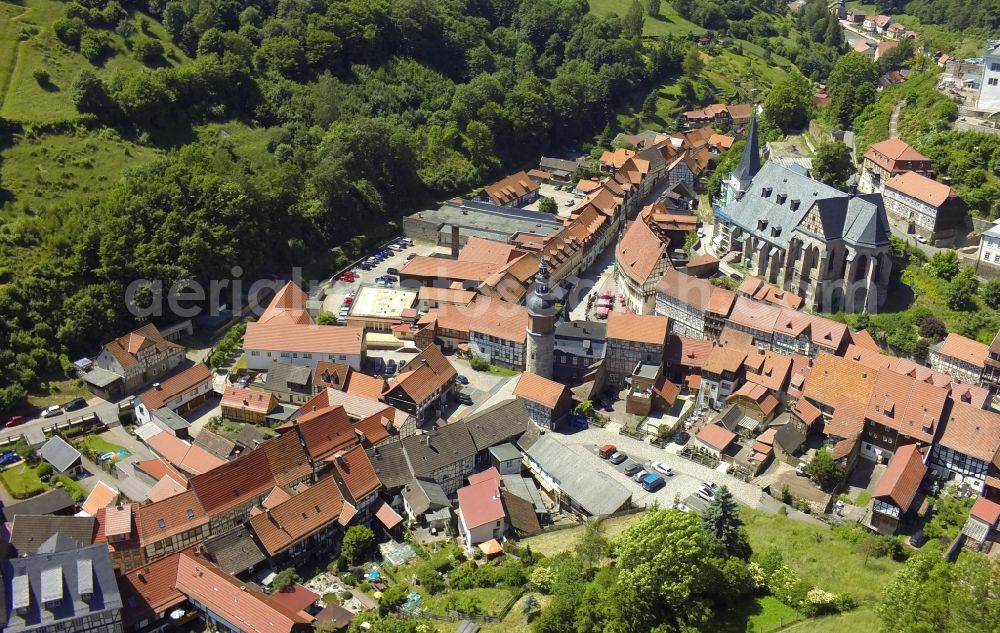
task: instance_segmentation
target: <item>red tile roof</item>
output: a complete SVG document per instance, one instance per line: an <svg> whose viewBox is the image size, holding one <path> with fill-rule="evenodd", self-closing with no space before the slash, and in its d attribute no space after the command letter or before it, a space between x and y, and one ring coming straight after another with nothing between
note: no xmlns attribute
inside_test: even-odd
<svg viewBox="0 0 1000 633"><path fill-rule="evenodd" d="M200 447L186 442L167 432L161 432L146 440L147 445L177 468L183 471L194 475L206 473L226 463L227 462Z"/></svg>
<svg viewBox="0 0 1000 633"><path fill-rule="evenodd" d="M315 603L320 600L321 596L315 593L298 583L293 583L291 586L282 591L271 594L273 600L293 612L304 611Z"/></svg>
<svg viewBox="0 0 1000 633"><path fill-rule="evenodd" d="M525 372L521 376L514 390L513 395L541 405L549 409L556 409L567 388L562 384L529 372Z"/></svg>
<svg viewBox="0 0 1000 633"><path fill-rule="evenodd" d="M708 311L709 307L712 302L713 292L717 288L707 281L687 274L671 267L667 269L661 279L656 285L657 292L676 299L702 311ZM730 304L735 300L735 295L730 292L731 297ZM717 308L724 307L720 304ZM719 312L718 308L713 312ZM728 308L724 313L728 314Z"/></svg>
<svg viewBox="0 0 1000 633"><path fill-rule="evenodd" d="M160 354L170 349L182 347L163 338L157 329L153 324L145 324L130 333L106 343L105 347L125 369L137 365L139 362L136 353L151 346L155 347Z"/></svg>
<svg viewBox="0 0 1000 633"><path fill-rule="evenodd" d="M920 453L915 444L910 444L897 449L873 492L873 498L879 498L888 499L904 512L909 509L919 489L920 484L927 470Z"/></svg>
<svg viewBox="0 0 1000 633"><path fill-rule="evenodd" d="M360 355L362 349L364 334L362 327L322 325L278 322L258 322L248 323L244 337L244 349L251 350L301 352L320 354Z"/></svg>
<svg viewBox="0 0 1000 633"><path fill-rule="evenodd" d="M118 499L119 492L99 480L82 505L80 510L91 516L96 516L99 509L104 508L114 503Z"/></svg>
<svg viewBox="0 0 1000 633"><path fill-rule="evenodd" d="M266 454L262 449L269 441L263 444L261 448L247 452L215 469L190 479L190 486L205 509L213 515L219 514L265 494L276 485Z"/></svg>
<svg viewBox="0 0 1000 633"><path fill-rule="evenodd" d="M325 477L308 489L269 509L250 518L250 525L264 549L272 555L280 553L299 541L339 519L344 503L344 499L333 477Z"/></svg>
<svg viewBox="0 0 1000 633"><path fill-rule="evenodd" d="M1000 519L1000 503L988 499L984 497L979 497L971 508L970 515L979 519L994 527Z"/></svg>
<svg viewBox="0 0 1000 633"><path fill-rule="evenodd" d="M896 161L919 162L930 162L929 158L921 154L911 146L899 139L889 139L872 145L863 157L892 172L896 171ZM893 47L899 42L892 42ZM883 42L879 46L887 43Z"/></svg>
<svg viewBox="0 0 1000 633"><path fill-rule="evenodd" d="M286 433L263 443L257 450L261 450L265 453L270 471L273 477L275 485L282 486L290 485L306 478L312 474L312 469L305 450L297 436Z"/></svg>
<svg viewBox="0 0 1000 633"><path fill-rule="evenodd" d="M209 517L194 491L190 490L170 498L139 507L137 521L141 541L144 546L207 524Z"/></svg>
<svg viewBox="0 0 1000 633"><path fill-rule="evenodd" d="M702 368L714 346L711 340L697 339L681 336L671 335L663 355L664 361L674 365L680 365L695 368Z"/></svg>
<svg viewBox="0 0 1000 633"><path fill-rule="evenodd" d="M833 408L845 397L867 405L874 387L876 376L876 371L859 363L821 351L818 355L803 387L803 395L818 403Z"/></svg>
<svg viewBox="0 0 1000 633"><path fill-rule="evenodd" d="M403 520L401 516L387 503L383 501L373 515L388 529L391 529L400 524Z"/></svg>
<svg viewBox="0 0 1000 633"><path fill-rule="evenodd" d="M822 417L821 411L805 398L799 398L793 407L793 411L805 424L812 425L819 421Z"/></svg>
<svg viewBox="0 0 1000 633"><path fill-rule="evenodd" d="M177 470L162 459L151 459L137 462L133 465L138 469L152 477L154 479L159 480L168 475L180 483L187 485L187 478Z"/></svg>
<svg viewBox="0 0 1000 633"><path fill-rule="evenodd" d="M616 245L615 254L618 269L638 284L642 285L650 278L658 262L663 260L667 246L670 241L665 235L661 238L647 223L648 216L644 217L642 212L637 219L629 223L622 237ZM642 211L647 213L648 208Z"/></svg>
<svg viewBox="0 0 1000 633"><path fill-rule="evenodd" d="M93 538L93 543L105 543L111 553L136 549L140 547L140 536L138 528L139 504L131 503L113 507L101 508L95 516L95 530ZM112 536L118 537L112 541L108 538Z"/></svg>
<svg viewBox="0 0 1000 633"><path fill-rule="evenodd" d="M935 208L939 208L950 199L958 197L957 192L949 186L912 171L907 171L890 178L885 184L885 188L901 193L926 203Z"/></svg>
<svg viewBox="0 0 1000 633"><path fill-rule="evenodd" d="M379 398L385 390L386 384L385 380L380 377L369 376L360 372L352 372L346 387L343 391L350 394L369 398L374 400Z"/></svg>
<svg viewBox="0 0 1000 633"><path fill-rule="evenodd" d="M742 366L747 354L746 348L715 346L707 357L703 369L703 373L710 374L721 375L726 372L734 373L739 371Z"/></svg>
<svg viewBox="0 0 1000 633"><path fill-rule="evenodd" d="M220 403L221 407L228 407L266 414L271 412L278 405L273 393L244 388L234 385L228 385L224 392Z"/></svg>
<svg viewBox="0 0 1000 633"><path fill-rule="evenodd" d="M745 327L752 330L770 334L774 332L776 323L781 312L779 308L743 297L738 297L729 319L731 323Z"/></svg>
<svg viewBox="0 0 1000 633"><path fill-rule="evenodd" d="M857 332L851 333L852 343L858 347L881 353L881 351L877 344L869 332L863 329Z"/></svg>
<svg viewBox="0 0 1000 633"><path fill-rule="evenodd" d="M866 418L894 429L906 436L925 442L932 442L938 427L943 421L945 405L948 399L948 390L927 384L889 370L879 370L866 411Z"/></svg>
<svg viewBox="0 0 1000 633"><path fill-rule="evenodd" d="M337 475L337 479L348 501L359 502L380 489L382 485L363 446L358 445L348 450L339 452L327 459L334 464Z"/></svg>
<svg viewBox="0 0 1000 633"><path fill-rule="evenodd" d="M1000 414L978 408L963 402L953 402L938 443L943 446L989 463L996 463L1000 466L998 455L1000 448Z"/></svg>
<svg viewBox="0 0 1000 633"><path fill-rule="evenodd" d="M181 554L178 563L176 581L177 588L214 613L247 633L290 633L298 625L312 623L313 617L303 612L293 612L271 597L250 589L212 564L187 554Z"/></svg>
<svg viewBox="0 0 1000 633"><path fill-rule="evenodd" d="M312 385L315 387L331 387L339 389L343 389L348 382L353 372L352 368L348 365L329 361L318 361L313 371L312 376Z"/></svg>
<svg viewBox="0 0 1000 633"><path fill-rule="evenodd" d="M499 486L501 480L501 476L495 466L481 472L472 474L467 477L468 483L471 485L483 482L484 481L497 481Z"/></svg>
<svg viewBox="0 0 1000 633"><path fill-rule="evenodd" d="M843 398L837 405L830 420L826 425L824 431L826 435L844 438L851 438L858 437L864 429L866 405L848 398Z"/></svg>
<svg viewBox="0 0 1000 633"><path fill-rule="evenodd" d="M402 391L418 404L422 403L431 397L439 390L455 379L457 373L452 365L435 344L431 344L411 360L407 362L404 371L388 381L386 395L390 395L395 390Z"/></svg>
<svg viewBox="0 0 1000 633"><path fill-rule="evenodd" d="M984 367L989 354L989 346L955 333L950 333L942 343L938 353L978 367Z"/></svg>
<svg viewBox="0 0 1000 633"><path fill-rule="evenodd" d="M502 205L506 205L531 193L539 190L539 185L530 178L523 170L504 178L484 188L485 193L493 200Z"/></svg>
<svg viewBox="0 0 1000 633"><path fill-rule="evenodd" d="M174 374L159 384L144 391L138 396L147 409L151 411L164 406L166 402L206 384L211 384L212 374L208 367L203 363L199 362L184 370Z"/></svg>
<svg viewBox="0 0 1000 633"><path fill-rule="evenodd" d="M186 596L176 588L177 569L181 554L178 552L166 557L146 564L118 578L124 607L123 612L123 619L126 626L131 627L142 621L156 619L157 614L164 614L173 607L186 601Z"/></svg>
<svg viewBox="0 0 1000 633"><path fill-rule="evenodd" d="M503 520L506 516L501 499L497 481L492 479L461 488L457 491L459 506L459 511L467 528L471 529Z"/></svg>
<svg viewBox="0 0 1000 633"><path fill-rule="evenodd" d="M183 492L187 489L185 485L178 482L170 476L164 476L147 492L147 499L150 501L160 501L177 495Z"/></svg>
<svg viewBox="0 0 1000 633"><path fill-rule="evenodd" d="M458 261L480 262L504 265L520 256L524 253L514 246L507 243L471 235L459 254Z"/></svg>
<svg viewBox="0 0 1000 633"><path fill-rule="evenodd" d="M606 335L608 339L613 339L657 345L666 345L669 321L667 317L663 316L628 314L621 312L612 312L608 315Z"/></svg>
<svg viewBox="0 0 1000 633"><path fill-rule="evenodd" d="M321 459L340 449L353 445L359 440L349 421L345 408L338 405L303 414L298 418L291 421L289 425L282 427L288 430L297 425L309 452L313 459Z"/></svg>
<svg viewBox="0 0 1000 633"><path fill-rule="evenodd" d="M710 423L705 425L697 435L697 439L721 452L732 443L736 439L736 435L719 425L714 423Z"/></svg>
<svg viewBox="0 0 1000 633"><path fill-rule="evenodd" d="M259 323L286 324L309 324L314 323L305 307L308 297L294 282L289 281L279 290L263 313L257 321Z"/></svg>

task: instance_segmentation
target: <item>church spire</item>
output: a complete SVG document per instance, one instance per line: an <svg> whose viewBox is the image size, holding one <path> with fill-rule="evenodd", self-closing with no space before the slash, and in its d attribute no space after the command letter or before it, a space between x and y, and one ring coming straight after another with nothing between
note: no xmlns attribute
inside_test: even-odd
<svg viewBox="0 0 1000 633"><path fill-rule="evenodd" d="M751 119L744 149L740 162L732 174L735 180L739 181L740 185L740 191L746 191L750 182L760 169L760 155L756 121L757 119L755 111Z"/></svg>

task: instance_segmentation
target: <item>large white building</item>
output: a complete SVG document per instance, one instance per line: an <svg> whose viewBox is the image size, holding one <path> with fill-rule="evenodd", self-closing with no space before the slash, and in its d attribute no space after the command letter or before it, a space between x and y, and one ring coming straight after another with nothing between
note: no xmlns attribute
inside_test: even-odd
<svg viewBox="0 0 1000 633"><path fill-rule="evenodd" d="M364 328L358 327L328 326L315 324L305 308L307 297L293 282L289 282L275 297L257 322L248 323L244 337L244 347L248 370L268 370L275 360L286 363L314 367L320 361L329 361L348 365L356 371L360 371L365 348Z"/></svg>
<svg viewBox="0 0 1000 633"><path fill-rule="evenodd" d="M983 54L984 74L977 103L977 109L985 111L1000 111L1000 40L994 40L987 43Z"/></svg>

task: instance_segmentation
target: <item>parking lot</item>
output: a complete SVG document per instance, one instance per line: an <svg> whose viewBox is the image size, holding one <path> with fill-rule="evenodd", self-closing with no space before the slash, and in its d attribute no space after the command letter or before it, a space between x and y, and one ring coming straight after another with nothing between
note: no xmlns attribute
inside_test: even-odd
<svg viewBox="0 0 1000 633"><path fill-rule="evenodd" d="M549 197L553 198L557 204L559 216L568 218L573 207L575 207L582 195L577 195L573 193L573 183L567 183L564 185L560 185L561 189L555 189L556 185L545 183L540 183L539 199L526 206L525 208L537 211L539 203L542 198Z"/></svg>
<svg viewBox="0 0 1000 633"><path fill-rule="evenodd" d="M345 295L349 292L356 293L362 284L369 285L375 285L377 277L389 274L387 269L392 268L398 270L402 268L411 256L450 252L449 248L423 243L417 243L400 251L391 251L391 256L376 265L370 270L363 270L357 267L352 270L356 277L354 282L342 281L338 279L333 279L326 285L323 310L335 314L339 314Z"/></svg>
<svg viewBox="0 0 1000 633"><path fill-rule="evenodd" d="M654 445L619 434L615 430L591 426L587 430L570 433L553 433L552 437L574 452L581 456L581 467L602 470L631 491L634 505L649 506L656 502L662 507L671 507L677 500L695 510L703 509L707 504L695 494L705 481L727 486L739 503L753 508L776 511L781 504L755 486L728 475L722 470L714 470L680 456L681 445L669 444L662 449ZM673 469L675 474L671 477L664 477L666 485L656 492L649 493L623 473L631 460L644 468L654 461L662 462ZM599 457L598 451L604 444L614 444L620 452L628 455L629 460L617 466Z"/></svg>

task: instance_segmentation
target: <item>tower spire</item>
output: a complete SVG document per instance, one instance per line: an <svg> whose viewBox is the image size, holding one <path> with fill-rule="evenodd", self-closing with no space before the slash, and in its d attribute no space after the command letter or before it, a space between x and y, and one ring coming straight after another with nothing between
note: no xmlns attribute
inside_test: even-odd
<svg viewBox="0 0 1000 633"><path fill-rule="evenodd" d="M757 121L756 112L753 112L748 131L746 142L740 162L732 174L733 178L739 182L740 186L740 191L746 191L749 186L750 182L760 169L760 155L757 128Z"/></svg>

